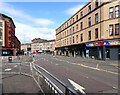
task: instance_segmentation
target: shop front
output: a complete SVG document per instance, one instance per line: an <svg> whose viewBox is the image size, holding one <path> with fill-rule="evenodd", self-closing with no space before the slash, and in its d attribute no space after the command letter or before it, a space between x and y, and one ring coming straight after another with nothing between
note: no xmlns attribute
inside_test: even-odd
<svg viewBox="0 0 120 95"><path fill-rule="evenodd" d="M2 49L2 56L13 56L14 54L14 50L12 49Z"/></svg>
<svg viewBox="0 0 120 95"><path fill-rule="evenodd" d="M100 59L105 60L109 59L112 60L118 60L119 58L120 43L120 40L118 39L116 40L108 40L96 42L86 43L86 54L88 58ZM89 50L89 54L88 52Z"/></svg>
<svg viewBox="0 0 120 95"><path fill-rule="evenodd" d="M57 48L56 47L57 55L69 56L76 57L86 57L86 46L83 42L83 44L79 44L67 46L63 47Z"/></svg>
<svg viewBox="0 0 120 95"><path fill-rule="evenodd" d="M117 60L119 59L119 54L120 44L120 40L116 40L112 41L105 41L103 45L106 47L105 56L106 54L105 58L106 56L106 59Z"/></svg>

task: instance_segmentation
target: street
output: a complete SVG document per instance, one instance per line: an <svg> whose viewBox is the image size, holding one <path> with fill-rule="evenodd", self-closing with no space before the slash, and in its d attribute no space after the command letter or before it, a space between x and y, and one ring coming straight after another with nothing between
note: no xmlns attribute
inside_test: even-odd
<svg viewBox="0 0 120 95"><path fill-rule="evenodd" d="M80 93L84 94L87 93L118 93L118 74L117 61L103 61L90 59L86 59L78 57L78 58L71 57L59 56L46 55L42 54L44 55L37 55L33 58L35 58L34 64L35 63L42 67L48 71L64 83L68 86Z"/></svg>

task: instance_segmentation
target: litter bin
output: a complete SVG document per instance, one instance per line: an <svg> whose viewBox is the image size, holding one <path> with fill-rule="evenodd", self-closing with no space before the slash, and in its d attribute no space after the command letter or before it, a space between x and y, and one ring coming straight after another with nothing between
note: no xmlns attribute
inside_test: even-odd
<svg viewBox="0 0 120 95"><path fill-rule="evenodd" d="M12 57L8 57L8 62L12 62Z"/></svg>

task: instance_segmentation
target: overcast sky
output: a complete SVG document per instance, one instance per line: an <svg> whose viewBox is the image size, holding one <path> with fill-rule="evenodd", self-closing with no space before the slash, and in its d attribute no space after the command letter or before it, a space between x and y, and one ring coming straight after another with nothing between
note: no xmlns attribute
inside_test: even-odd
<svg viewBox="0 0 120 95"><path fill-rule="evenodd" d="M5 15L11 16L16 26L16 35L21 42L22 43L27 43L31 42L32 39L37 38L47 39L48 40L55 39L55 29L57 28L73 15L76 12L84 5L88 2L0 2L0 13L7 14Z"/></svg>

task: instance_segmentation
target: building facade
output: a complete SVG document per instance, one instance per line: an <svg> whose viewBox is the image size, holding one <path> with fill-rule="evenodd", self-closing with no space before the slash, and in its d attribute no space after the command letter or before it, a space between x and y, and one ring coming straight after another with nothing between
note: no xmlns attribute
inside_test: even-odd
<svg viewBox="0 0 120 95"><path fill-rule="evenodd" d="M1 52L2 50L1 55L5 56L9 56L9 55L13 56L14 55L18 55L20 52L20 48L21 44L17 37L15 35L15 29L16 27L12 19L12 18L0 13L0 38Z"/></svg>
<svg viewBox="0 0 120 95"><path fill-rule="evenodd" d="M53 53L54 51L54 46L55 40L49 40L41 42L31 43L31 52L36 52L49 53Z"/></svg>
<svg viewBox="0 0 120 95"><path fill-rule="evenodd" d="M32 40L32 43L37 43L46 42L47 40L39 38L36 38Z"/></svg>
<svg viewBox="0 0 120 95"><path fill-rule="evenodd" d="M119 59L120 47L120 5L119 0L111 2L103 2L100 0L93 0L89 2L84 6L76 13L63 24L58 28L56 30L56 50L58 55L75 56L73 57L78 56L90 58L101 59L105 60L106 59L111 59L115 60Z"/></svg>
<svg viewBox="0 0 120 95"><path fill-rule="evenodd" d="M29 54L31 51L31 43L27 43L25 44L21 44L21 52L22 50L24 54Z"/></svg>

